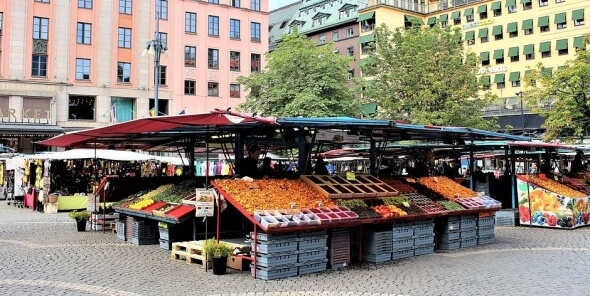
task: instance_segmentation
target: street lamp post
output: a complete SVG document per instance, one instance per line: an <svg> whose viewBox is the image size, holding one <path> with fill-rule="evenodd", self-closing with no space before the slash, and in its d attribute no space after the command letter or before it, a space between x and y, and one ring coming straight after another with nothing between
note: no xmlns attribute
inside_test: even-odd
<svg viewBox="0 0 590 296"><path fill-rule="evenodd" d="M159 116L159 88L160 66L160 62L161 54L167 50L166 44L160 39L159 24L160 15L161 11L157 7L159 1L154 0L155 4L155 26L154 39L148 42L142 54L143 57L147 54L154 56L154 116Z"/></svg>
<svg viewBox="0 0 590 296"><path fill-rule="evenodd" d="M516 93L517 97L518 95L520 99L520 103L521 121L522 135L526 134L525 133L525 124L523 108L523 97L524 93L521 91L520 91Z"/></svg>

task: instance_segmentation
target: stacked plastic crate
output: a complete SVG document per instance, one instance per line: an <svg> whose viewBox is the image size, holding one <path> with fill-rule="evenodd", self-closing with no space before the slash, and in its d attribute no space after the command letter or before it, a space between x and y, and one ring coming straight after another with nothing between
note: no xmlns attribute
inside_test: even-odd
<svg viewBox="0 0 590 296"><path fill-rule="evenodd" d="M327 244L328 240L328 236L326 230L311 232L302 232L299 234L298 245L298 274L301 275L324 271L327 269L328 257L327 259L328 248Z"/></svg>
<svg viewBox="0 0 590 296"><path fill-rule="evenodd" d="M158 244L158 235L157 222L150 220L143 220L133 219L130 223L128 222L127 227L131 224L130 231L127 230L126 233L130 236L127 236L127 240L136 245L141 245Z"/></svg>
<svg viewBox="0 0 590 296"><path fill-rule="evenodd" d="M297 265L298 257L297 251L298 245L298 233L284 234L276 234L278 235L259 233L257 235L256 246L252 239L251 247L253 251L256 247L256 270L252 264L251 269L253 275L255 269L257 278L265 280L271 280L294 276L296 276L298 271ZM250 254L254 257L254 251Z"/></svg>
<svg viewBox="0 0 590 296"><path fill-rule="evenodd" d="M122 219L117 219L116 221L117 237L121 240L125 241L126 239L126 221L125 219L121 220Z"/></svg>
<svg viewBox="0 0 590 296"><path fill-rule="evenodd" d="M160 248L167 250L171 250L170 229L169 231L168 224L164 223L158 223L159 235L159 242Z"/></svg>
<svg viewBox="0 0 590 296"><path fill-rule="evenodd" d="M461 232L460 227L461 223L460 216L451 216L442 222L441 235L437 238L438 244L438 249L443 250L452 250L459 249L461 245Z"/></svg>
<svg viewBox="0 0 590 296"><path fill-rule="evenodd" d="M351 243L350 230L346 228L340 228L331 230L328 243L329 247L329 264L330 268L335 269L339 269L347 266L350 262L351 253L350 247Z"/></svg>
<svg viewBox="0 0 590 296"><path fill-rule="evenodd" d="M401 223L394 223L392 231L392 260L394 260L412 257L414 256L414 226L413 222L403 222Z"/></svg>
<svg viewBox="0 0 590 296"><path fill-rule="evenodd" d="M477 221L477 244L480 245L487 244L495 242L495 217L496 216L492 215L487 217L479 217Z"/></svg>
<svg viewBox="0 0 590 296"><path fill-rule="evenodd" d="M518 209L512 210L514 209L504 209L496 212L495 223L496 226L500 226L513 227L519 224L519 214Z"/></svg>
<svg viewBox="0 0 590 296"><path fill-rule="evenodd" d="M434 220L430 219L425 220L418 220L414 221L414 256L429 254L434 253Z"/></svg>
<svg viewBox="0 0 590 296"><path fill-rule="evenodd" d="M366 262L377 263L382 263L391 260L392 256L393 244L393 240L392 231L366 231L363 236L362 255L362 260Z"/></svg>
<svg viewBox="0 0 590 296"><path fill-rule="evenodd" d="M460 228L461 232L460 233L461 243L460 247L463 248L473 247L477 245L477 231L476 226L478 221L478 217L474 215L465 215L460 218L461 223L460 224Z"/></svg>

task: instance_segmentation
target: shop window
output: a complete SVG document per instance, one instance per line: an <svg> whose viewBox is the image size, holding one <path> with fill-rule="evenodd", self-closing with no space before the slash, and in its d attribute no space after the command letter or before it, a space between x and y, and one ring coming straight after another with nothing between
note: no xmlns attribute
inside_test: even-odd
<svg viewBox="0 0 590 296"><path fill-rule="evenodd" d="M68 116L69 120L95 120L95 105L96 97L92 96L79 96L73 95L69 97L69 101Z"/></svg>
<svg viewBox="0 0 590 296"><path fill-rule="evenodd" d="M514 56L510 57L510 61L513 62L519 62L519 56L517 55L518 56Z"/></svg>
<svg viewBox="0 0 590 296"><path fill-rule="evenodd" d="M208 96L218 97L219 95L219 84L216 82L209 82L208 85Z"/></svg>
<svg viewBox="0 0 590 296"><path fill-rule="evenodd" d="M111 106L114 114L111 113L111 118L115 118L117 122L123 122L131 120L135 118L135 99L133 98L111 97Z"/></svg>
<svg viewBox="0 0 590 296"><path fill-rule="evenodd" d="M196 93L196 81L192 80L185 80L184 83L184 94L187 95L195 95Z"/></svg>

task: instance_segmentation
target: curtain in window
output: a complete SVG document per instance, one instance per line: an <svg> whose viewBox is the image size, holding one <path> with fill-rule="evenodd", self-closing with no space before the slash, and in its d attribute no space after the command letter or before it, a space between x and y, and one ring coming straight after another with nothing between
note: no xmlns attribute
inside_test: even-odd
<svg viewBox="0 0 590 296"><path fill-rule="evenodd" d="M130 98L113 98L113 102L112 100L113 105L115 105L113 109L115 110L115 115L117 122L122 122L132 120L134 117L134 99Z"/></svg>

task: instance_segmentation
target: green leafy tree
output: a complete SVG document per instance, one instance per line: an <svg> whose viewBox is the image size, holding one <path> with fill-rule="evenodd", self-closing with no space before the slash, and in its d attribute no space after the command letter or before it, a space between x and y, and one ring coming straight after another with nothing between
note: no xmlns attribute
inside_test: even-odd
<svg viewBox="0 0 590 296"><path fill-rule="evenodd" d="M523 100L536 111L547 118L542 126L546 129L544 140L548 141L559 138L569 140L582 139L590 128L590 51L582 49L576 52L575 59L566 62L565 67L552 72L541 63L524 77L525 87ZM590 43L590 34L586 34L584 44ZM551 108L539 108L547 106L551 104Z"/></svg>
<svg viewBox="0 0 590 296"><path fill-rule="evenodd" d="M240 110L262 114L266 116L280 116L284 117L295 116L317 117L328 116L354 116L360 113L360 101L354 97L348 78L348 70L350 66L351 59L334 52L332 42L318 47L314 41L296 32L284 36L276 50L266 54L267 64L265 71L254 73L247 77L239 77L238 81L249 93L245 102L239 106Z"/></svg>
<svg viewBox="0 0 590 296"><path fill-rule="evenodd" d="M493 102L494 96L487 92L482 95L478 95L481 88L476 79L477 65L476 55L472 53L465 53L459 30L443 29L438 26L423 28L416 25L408 29L398 28L392 31L386 25L382 25L375 30L375 41L362 68L364 77L370 77L364 86L363 95L378 102L381 108L380 117L420 124L455 126L463 126L487 129L497 128L496 120L486 120L482 118L483 108Z"/></svg>

